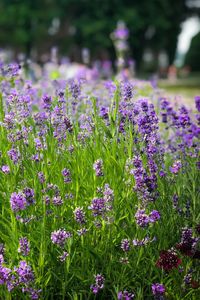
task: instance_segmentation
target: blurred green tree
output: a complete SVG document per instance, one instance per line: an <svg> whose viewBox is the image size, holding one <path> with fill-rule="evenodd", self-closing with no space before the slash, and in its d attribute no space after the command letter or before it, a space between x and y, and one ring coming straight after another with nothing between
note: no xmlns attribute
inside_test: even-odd
<svg viewBox="0 0 200 300"><path fill-rule="evenodd" d="M190 66L192 71L200 71L200 61L199 57L200 51L200 32L192 38L190 46L188 51L185 57L185 65L186 65Z"/></svg>
<svg viewBox="0 0 200 300"><path fill-rule="evenodd" d="M92 58L102 57L109 55L113 60L115 56L110 34L114 29L118 20L123 20L127 25L130 31L129 46L130 44L130 54L136 61L139 67L143 55L144 49L149 46L153 51L157 52L161 49L166 49L171 64L173 61L176 48L177 38L180 31L180 24L186 17L189 9L184 0L153 0L149 1L143 0L69 0L0 0L0 7L1 14L0 19L0 46L12 46L16 51L25 51L29 56L32 48L36 49L40 53L48 50L53 45L58 45L62 53L67 50L76 55L76 58L80 58L80 51L82 47L88 47L91 52ZM57 30L53 31L52 26L56 24L55 20L57 20Z"/></svg>

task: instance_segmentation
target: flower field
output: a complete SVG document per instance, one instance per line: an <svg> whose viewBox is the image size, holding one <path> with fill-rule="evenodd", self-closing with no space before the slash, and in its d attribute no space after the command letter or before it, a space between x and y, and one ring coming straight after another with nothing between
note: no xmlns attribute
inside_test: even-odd
<svg viewBox="0 0 200 300"><path fill-rule="evenodd" d="M66 80L51 80L45 77L34 83L19 74L18 65L1 66L0 81L0 275L0 299L108 299L140 299L196 300L200 298L200 155L200 96L196 96L191 107L186 107L182 100L176 102L162 95L161 91L146 81L131 80L88 80L81 78Z"/></svg>

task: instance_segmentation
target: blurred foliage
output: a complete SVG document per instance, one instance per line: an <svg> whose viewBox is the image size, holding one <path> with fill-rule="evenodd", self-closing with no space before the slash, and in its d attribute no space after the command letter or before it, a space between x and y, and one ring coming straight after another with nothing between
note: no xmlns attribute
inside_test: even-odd
<svg viewBox="0 0 200 300"><path fill-rule="evenodd" d="M185 58L185 65L189 65L190 66L192 71L200 71L200 37L200 32L192 38L189 50L188 51Z"/></svg>
<svg viewBox="0 0 200 300"><path fill-rule="evenodd" d="M12 46L17 51L23 51L30 55L31 49L36 49L39 54L48 51L51 46L58 45L61 52L68 51L75 56L76 60L80 58L80 51L82 47L87 47L91 50L92 58L102 58L109 54L114 60L114 49L110 38L110 34L114 29L118 20L125 21L130 31L129 43L130 45L130 56L134 57L139 66L145 47L149 47L156 52L162 49L166 49L170 62L173 62L177 41L177 37L180 31L180 24L187 16L189 9L186 5L184 0L152 0L150 1L142 0L56 0L0 0L0 7L1 14L0 21L0 46ZM54 34L50 35L49 30L55 17L59 22L59 26L58 31ZM151 37L146 36L148 32L152 32Z"/></svg>

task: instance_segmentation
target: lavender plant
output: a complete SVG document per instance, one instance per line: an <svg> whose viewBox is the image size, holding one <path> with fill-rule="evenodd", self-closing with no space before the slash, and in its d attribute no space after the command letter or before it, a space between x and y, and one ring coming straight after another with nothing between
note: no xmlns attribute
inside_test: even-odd
<svg viewBox="0 0 200 300"><path fill-rule="evenodd" d="M200 133L199 95L195 99L193 109L189 109L182 103L178 106L174 105L173 99L162 96L148 82L135 80L120 82L76 79L68 81L59 80L55 81L41 79L35 84L20 76L18 67L1 67L0 84L0 231L0 299L175 299L199 299L200 279L199 263L200 253L199 243L200 213L199 193L200 171L199 141ZM116 33L120 39L122 34L126 39L128 33L124 30Z"/></svg>

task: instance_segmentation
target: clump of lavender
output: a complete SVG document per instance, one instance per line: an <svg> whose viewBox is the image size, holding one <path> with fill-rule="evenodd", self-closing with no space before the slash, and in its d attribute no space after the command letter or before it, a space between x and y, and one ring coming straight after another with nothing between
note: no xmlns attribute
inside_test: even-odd
<svg viewBox="0 0 200 300"><path fill-rule="evenodd" d="M15 267L14 269L16 272L18 276L19 283L25 284L27 285L31 283L34 279L34 276L31 266L28 265L26 261L20 261L19 267Z"/></svg>
<svg viewBox="0 0 200 300"><path fill-rule="evenodd" d="M134 293L130 292L129 293L126 289L125 291L120 291L117 296L117 299L120 300L130 300L134 298L135 297Z"/></svg>
<svg viewBox="0 0 200 300"><path fill-rule="evenodd" d="M121 242L121 248L124 252L128 252L130 249L130 241L127 239L123 239Z"/></svg>
<svg viewBox="0 0 200 300"><path fill-rule="evenodd" d="M103 163L102 159L98 159L98 161L97 159L93 165L93 168L95 171L97 177L103 176L104 175L103 172Z"/></svg>
<svg viewBox="0 0 200 300"><path fill-rule="evenodd" d="M30 243L26 237L22 237L24 238L20 238L19 241L19 245L18 252L22 254L24 256L28 256L28 255L30 251Z"/></svg>
<svg viewBox="0 0 200 300"><path fill-rule="evenodd" d="M95 284L91 285L90 288L94 294L97 294L100 290L104 288L104 285L105 279L102 274L98 274L94 276L95 278Z"/></svg>
<svg viewBox="0 0 200 300"><path fill-rule="evenodd" d="M166 289L165 291L165 286L163 284L157 283L153 283L151 289L152 287L152 292L154 296L155 299L158 300L164 300L164 296Z"/></svg>
<svg viewBox="0 0 200 300"><path fill-rule="evenodd" d="M62 174L64 178L64 182L66 183L70 183L71 181L71 173L69 169L64 168L62 171Z"/></svg>
<svg viewBox="0 0 200 300"><path fill-rule="evenodd" d="M61 197L59 196L55 196L53 199L53 204L56 206L61 206L63 203L63 201Z"/></svg>
<svg viewBox="0 0 200 300"><path fill-rule="evenodd" d="M106 208L104 199L102 198L95 198L92 200L92 204L88 207L91 211L92 209L93 215L93 216L97 217L96 216L104 215L105 211L106 213Z"/></svg>
<svg viewBox="0 0 200 300"><path fill-rule="evenodd" d="M67 239L71 237L73 235L69 232L65 232L67 231L64 229L60 229L51 233L51 237L52 243L57 245L61 247L63 247Z"/></svg>
<svg viewBox="0 0 200 300"><path fill-rule="evenodd" d="M147 227L150 223L154 223L158 221L160 218L160 214L157 210L153 210L149 215L147 215L144 209L138 209L135 215L136 221L136 222L139 226L143 228Z"/></svg>
<svg viewBox="0 0 200 300"><path fill-rule="evenodd" d="M27 187L23 189L23 194L24 194L28 205L34 204L35 203L34 194L34 190L28 187Z"/></svg>
<svg viewBox="0 0 200 300"><path fill-rule="evenodd" d="M12 208L13 212L17 212L23 210L25 210L27 206L27 202L25 197L23 193L17 193L15 192L11 194L10 200L11 210Z"/></svg>
<svg viewBox="0 0 200 300"><path fill-rule="evenodd" d="M16 164L17 164L20 158L20 154L18 150L17 152L17 150L13 148L11 149L7 152L8 154L8 155L15 165Z"/></svg>
<svg viewBox="0 0 200 300"><path fill-rule="evenodd" d="M74 218L76 222L82 225L86 223L85 214L85 213L82 207L78 207L74 210L73 214L74 212Z"/></svg>
<svg viewBox="0 0 200 300"><path fill-rule="evenodd" d="M45 94L42 98L42 100L43 108L48 111L50 110L52 102L52 98L50 96L46 95Z"/></svg>
<svg viewBox="0 0 200 300"><path fill-rule="evenodd" d="M121 92L123 101L130 101L132 98L134 94L133 89L134 91L134 85L133 87L132 83L125 81L127 82L123 82L121 85Z"/></svg>

